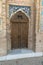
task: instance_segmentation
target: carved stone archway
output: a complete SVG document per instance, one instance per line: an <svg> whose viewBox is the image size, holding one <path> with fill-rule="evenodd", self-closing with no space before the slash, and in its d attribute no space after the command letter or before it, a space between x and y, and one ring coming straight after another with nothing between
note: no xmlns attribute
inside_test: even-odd
<svg viewBox="0 0 43 65"><path fill-rule="evenodd" d="M33 35L33 31L32 31L33 29L32 26L34 26L34 25L31 25L31 22L34 23L31 21L30 17L22 10L21 9L18 10L12 14L11 13L10 20L9 20L9 25L6 26L9 27L9 29L7 29L7 31L8 33L7 33L7 39L8 41L7 41L7 48L8 48L8 50L11 50L12 45L11 45L11 25L12 25L12 23L18 23L18 20L17 19L18 19L18 17L21 18L19 19L20 22L19 23L27 23L28 22L28 37L27 38L28 38L28 49L33 50L34 51L33 47L34 47L33 38L34 35ZM18 16L18 14L22 14ZM21 16L21 15L23 15ZM26 22L26 21L28 21ZM23 16L23 17L22 17ZM22 18L23 18L23 19ZM21 20L22 19L22 20ZM23 22L22 21L23 21ZM20 27L19 27L20 28ZM31 28L32 28L32 29ZM31 34L32 33L32 34Z"/></svg>

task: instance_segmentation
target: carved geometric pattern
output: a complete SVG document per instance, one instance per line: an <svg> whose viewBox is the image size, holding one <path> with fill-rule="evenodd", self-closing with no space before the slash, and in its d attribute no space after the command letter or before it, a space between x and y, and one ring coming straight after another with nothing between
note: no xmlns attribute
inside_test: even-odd
<svg viewBox="0 0 43 65"><path fill-rule="evenodd" d="M12 16L10 15L20 9L24 11L28 16L31 16L31 8L28 6L21 6L13 5L9 5L9 16Z"/></svg>

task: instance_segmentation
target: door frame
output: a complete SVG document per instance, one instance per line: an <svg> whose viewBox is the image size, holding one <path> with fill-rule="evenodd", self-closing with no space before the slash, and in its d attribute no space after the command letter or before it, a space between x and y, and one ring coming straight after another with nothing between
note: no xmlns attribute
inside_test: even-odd
<svg viewBox="0 0 43 65"><path fill-rule="evenodd" d="M8 21L9 22L9 25L6 26L9 27L9 29L7 29L7 31L8 33L7 33L7 48L8 50L11 50L11 19L13 15L19 11L23 12L26 16L29 21L28 26L29 25L29 30L28 31L29 33L28 33L28 49L35 51L35 47L34 44L36 44L34 43L34 37L36 38L34 34L35 31L33 28L34 27L34 24L33 23L35 22L30 18L30 16L27 15L24 11L22 11L21 9L18 10L10 15L11 15ZM33 25L30 24L32 23ZM32 22L31 21L32 21ZM34 30L34 31L33 30ZM8 35L9 35L9 36ZM34 36L34 37L33 37ZM9 39L9 40L8 40Z"/></svg>

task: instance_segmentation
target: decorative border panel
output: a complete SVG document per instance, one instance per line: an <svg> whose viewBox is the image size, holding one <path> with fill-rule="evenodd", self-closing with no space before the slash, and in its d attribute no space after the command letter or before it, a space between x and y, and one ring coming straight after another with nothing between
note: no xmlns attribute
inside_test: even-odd
<svg viewBox="0 0 43 65"><path fill-rule="evenodd" d="M31 8L28 6L21 6L13 5L9 5L9 16L12 16L10 15L20 9L24 11L28 16L31 16Z"/></svg>

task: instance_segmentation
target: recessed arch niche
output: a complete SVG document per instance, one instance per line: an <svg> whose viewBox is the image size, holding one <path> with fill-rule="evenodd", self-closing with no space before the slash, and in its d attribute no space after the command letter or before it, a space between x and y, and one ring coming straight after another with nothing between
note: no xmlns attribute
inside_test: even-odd
<svg viewBox="0 0 43 65"><path fill-rule="evenodd" d="M18 10L12 14L10 18L11 28L11 49L16 49L20 48L18 49L23 48L28 48L28 44L29 42L28 41L29 37L28 39L29 31L29 18L25 12L21 10Z"/></svg>

